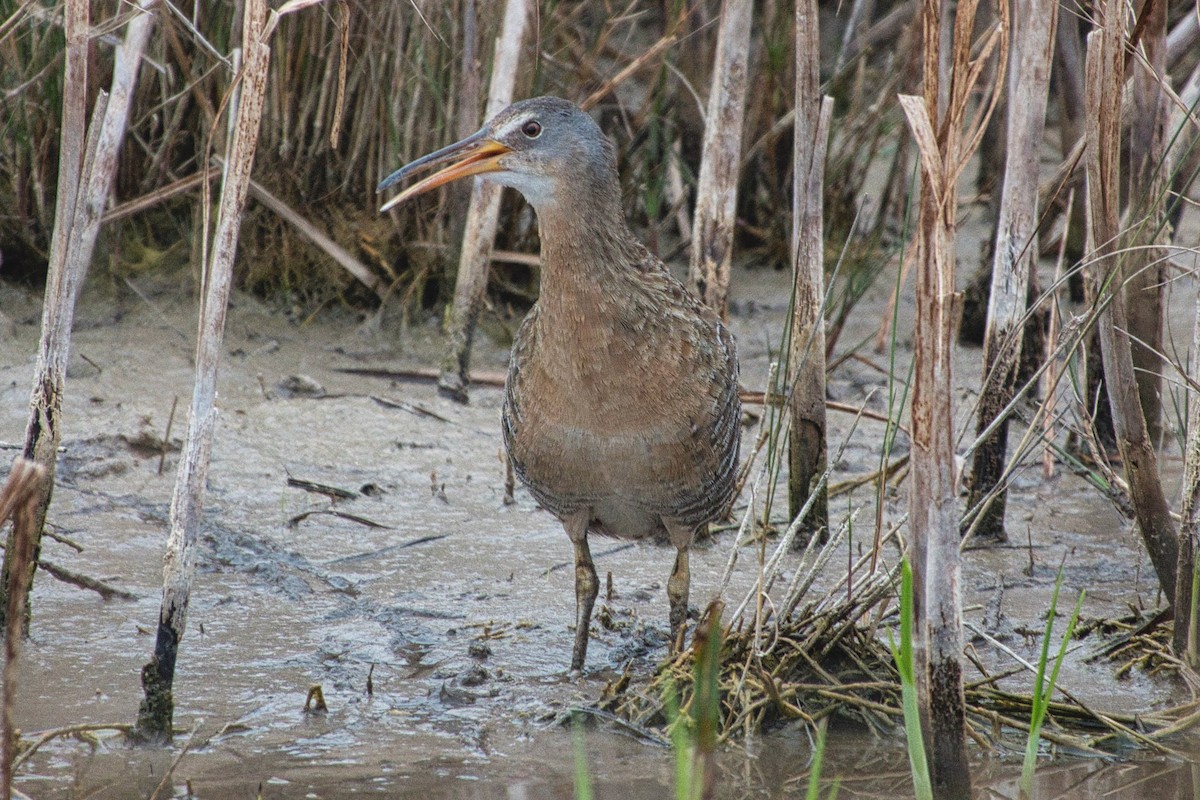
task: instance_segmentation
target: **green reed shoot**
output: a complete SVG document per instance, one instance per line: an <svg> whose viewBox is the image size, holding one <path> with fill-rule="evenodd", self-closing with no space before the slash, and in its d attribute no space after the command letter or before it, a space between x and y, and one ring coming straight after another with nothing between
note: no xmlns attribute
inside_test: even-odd
<svg viewBox="0 0 1200 800"><path fill-rule="evenodd" d="M931 777L924 745L916 686L912 636L914 624L913 615L913 581L911 567L905 558L902 563L902 581L900 598L901 618L900 633L901 641L898 649L893 639L889 644L901 680L904 724L916 800L933 800Z"/></svg>
<svg viewBox="0 0 1200 800"><path fill-rule="evenodd" d="M585 738L581 714L577 712L573 715L572 722L574 746L574 795L577 800L592 800L593 792L587 758Z"/></svg>
<svg viewBox="0 0 1200 800"><path fill-rule="evenodd" d="M1061 642L1047 682L1046 669L1049 658L1049 646L1056 614L1058 598L1063 578L1063 570L1060 566L1053 592L1040 654L1032 698L1030 727L1024 759L1020 787L1021 794L1028 796L1030 791L1037 757L1041 731L1061 666L1065 658L1067 648L1072 638L1086 592L1081 591Z"/></svg>

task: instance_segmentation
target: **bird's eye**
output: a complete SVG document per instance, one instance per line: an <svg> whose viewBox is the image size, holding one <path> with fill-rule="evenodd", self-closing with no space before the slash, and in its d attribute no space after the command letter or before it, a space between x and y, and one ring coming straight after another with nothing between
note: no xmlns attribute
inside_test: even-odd
<svg viewBox="0 0 1200 800"><path fill-rule="evenodd" d="M537 121L531 120L522 125L521 132L527 137L531 139L537 138L542 133L542 126Z"/></svg>

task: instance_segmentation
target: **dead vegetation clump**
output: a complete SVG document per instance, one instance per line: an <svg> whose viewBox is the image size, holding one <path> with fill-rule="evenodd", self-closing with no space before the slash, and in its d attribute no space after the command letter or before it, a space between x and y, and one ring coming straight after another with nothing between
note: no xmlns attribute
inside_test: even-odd
<svg viewBox="0 0 1200 800"><path fill-rule="evenodd" d="M881 735L892 736L903 729L901 681L889 646L899 640L897 607L898 567L870 572L866 564L850 593L843 587L786 615L764 595L756 607L724 629L719 660L720 736L723 741L795 724L814 730L825 720L845 722ZM1169 739L1200 721L1200 697L1175 705L1133 713L1094 708L1060 685L1050 705L1041 738L1048 744L1081 754L1101 755L1134 745L1173 755ZM1171 631L1163 613L1148 617L1136 613L1119 618L1082 620L1070 647L1083 649L1082 659L1110 670L1114 685L1134 672L1173 679L1187 678L1170 646ZM665 660L653 674L641 676L631 667L607 685L594 706L649 740L667 736L669 710L677 696L680 710L687 712L694 701L695 652L687 648ZM968 735L988 750L1005 743L1019 749L1028 733L1033 696L1012 686L1032 686L1034 665L1023 664L1015 655L1012 668L995 669L973 658L975 670L964 676Z"/></svg>

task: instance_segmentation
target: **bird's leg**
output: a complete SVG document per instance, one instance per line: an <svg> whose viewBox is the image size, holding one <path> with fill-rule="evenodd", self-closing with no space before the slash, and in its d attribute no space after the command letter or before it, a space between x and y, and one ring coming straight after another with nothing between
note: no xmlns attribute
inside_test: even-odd
<svg viewBox="0 0 1200 800"><path fill-rule="evenodd" d="M599 588L599 583L587 541L587 525L589 517L589 510L585 509L574 514L563 523L574 546L575 568L575 586L577 606L576 631L571 664L571 671L582 671L586 655L589 639L590 619Z"/></svg>
<svg viewBox="0 0 1200 800"><path fill-rule="evenodd" d="M667 588L670 606L669 619L671 628L673 647L682 645L682 631L687 618L690 577L689 564L689 549L686 545L678 548L677 556L673 571L668 581Z"/></svg>

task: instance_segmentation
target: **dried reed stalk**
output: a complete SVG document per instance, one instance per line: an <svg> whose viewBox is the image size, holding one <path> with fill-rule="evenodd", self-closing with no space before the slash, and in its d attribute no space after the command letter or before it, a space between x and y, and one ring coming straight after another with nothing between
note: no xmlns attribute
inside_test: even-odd
<svg viewBox="0 0 1200 800"><path fill-rule="evenodd" d="M172 689L178 647L185 631L213 436L217 415L215 404L217 372L240 225L247 198L263 106L271 52L266 40L268 20L266 0L247 0L243 15L243 64L240 72L239 97L233 113L235 125L227 154L210 261L205 270L197 341L195 382L185 447L180 459L171 506L169 538L164 559L164 586L154 654L141 672L145 697L138 712L137 729L140 736L153 740L171 739L174 703ZM287 3L277 13L287 13Z"/></svg>
<svg viewBox="0 0 1200 800"><path fill-rule="evenodd" d="M92 258L103 212L111 191L120 145L124 138L139 67L155 17L150 10L157 0L141 0L126 29L125 38L117 49L110 92L101 92L96 100L86 151L79 150L83 127L83 103L87 85L85 64L88 35L88 3L67 2L67 65L62 136L62 150L55 229L44 304L42 333L31 399L31 415L27 428L24 454L54 475L55 457L61 438L62 405L76 299ZM53 479L41 483L33 546L35 563L53 487ZM2 599L12 580L12 548L6 551L0 595L0 610L8 606Z"/></svg>
<svg viewBox="0 0 1200 800"><path fill-rule="evenodd" d="M470 351L478 315L484 300L491 253L498 225L502 187L475 177L463 238L453 301L447 326L448 349L444 359L438 385L439 392L460 402L467 402ZM529 0L507 0L502 29L496 41L486 116L490 118L512 102L518 65L529 14Z"/></svg>
<svg viewBox="0 0 1200 800"><path fill-rule="evenodd" d="M16 697L16 665L22 633L23 612L36 561L34 550L38 532L39 505L48 472L41 464L19 457L14 462L6 483L0 491L0 527L11 518L12 528L7 551L12 555L13 573L12 585L6 599L7 607L5 617L5 659L3 668L2 747L0 751L0 800L7 800L13 795L12 783L17 744L13 715Z"/></svg>
<svg viewBox="0 0 1200 800"><path fill-rule="evenodd" d="M1007 124L1007 151L998 217L984 345L984 379L978 406L977 433L983 437L1013 398L1018 377L1030 277L1039 253L1036 236L1039 150L1043 137L1058 8L1057 0L1013 0L1014 26L1008 83ZM975 450L968 508L981 507L971 527L976 537L996 541L1006 540L1004 524L1007 490L1001 483L1005 472L1007 441L1007 418L1001 419Z"/></svg>
<svg viewBox="0 0 1200 800"><path fill-rule="evenodd" d="M1123 4L1113 2L1096 5L1096 12L1104 26L1089 35L1087 47L1086 94L1088 113L1086 171L1089 230L1089 260L1097 264L1105 278L1098 290L1106 295L1097 321L1105 376L1116 437L1140 531L1164 593L1175 602L1178 553L1177 533L1161 483L1155 449L1149 438L1138 394L1131 349L1126 308L1121 299L1121 254L1119 248L1119 175L1121 103L1125 66L1126 23Z"/></svg>
<svg viewBox="0 0 1200 800"><path fill-rule="evenodd" d="M979 46L979 55L972 59L972 34L978 0L959 2L952 37L946 30L939 0L925 0L923 11L923 98L902 95L900 101L919 150L922 178L917 236L916 314L912 424L909 559L913 569L914 636L917 684L935 793L938 798L970 797L970 777L965 745L965 711L961 662L963 645L961 611L959 536L954 475L954 443L951 369L956 307L962 300L954 288L957 181L979 140L999 91L995 86L968 125L967 115L980 73L994 49L1000 61L994 74L1003 75L1007 50L1007 5L998 3L998 23Z"/></svg>
<svg viewBox="0 0 1200 800"><path fill-rule="evenodd" d="M1123 291L1139 396L1150 442L1156 447L1161 445L1163 432L1162 366L1165 289L1168 279L1165 252L1158 246L1169 244L1170 236L1166 224L1167 195L1171 172L1167 157L1170 83L1166 73L1167 0L1150 0L1141 5L1137 26L1142 29L1141 48L1144 57L1127 61L1131 92L1132 115L1130 121L1128 149L1130 168L1126 217L1129 230L1122 243L1128 251L1122 258L1124 281Z"/></svg>
<svg viewBox="0 0 1200 800"><path fill-rule="evenodd" d="M1196 591L1194 584L1196 543L1200 534L1200 292L1197 297L1190 362L1188 372L1190 386L1187 405L1187 435L1184 451L1184 475L1182 488L1181 521L1177 567L1178 589L1176 596L1173 644L1175 652L1194 670L1200 666L1200 629L1194 604Z"/></svg>
<svg viewBox="0 0 1200 800"><path fill-rule="evenodd" d="M705 122L701 165L696 188L696 202L688 282L698 296L724 319L727 315L728 295L733 241L736 224L736 205L748 69L749 48L753 3L749 0L723 0Z"/></svg>
<svg viewBox="0 0 1200 800"><path fill-rule="evenodd" d="M826 358L824 310L824 176L833 100L820 94L820 44L817 0L803 0L795 5L796 59L795 118L793 161L792 249L793 266L792 313L788 362L790 397L789 462L788 493L790 517L795 518L814 490L818 493L805 524L806 531L817 532L828 527L828 492L825 484L815 485L829 460L826 433Z"/></svg>

